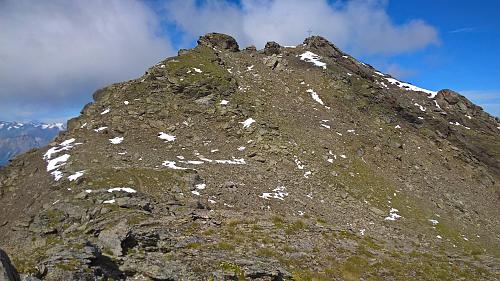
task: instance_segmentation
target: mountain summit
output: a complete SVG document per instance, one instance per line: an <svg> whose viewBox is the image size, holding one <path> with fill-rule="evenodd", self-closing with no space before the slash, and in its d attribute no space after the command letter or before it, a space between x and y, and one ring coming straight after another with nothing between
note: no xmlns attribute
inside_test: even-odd
<svg viewBox="0 0 500 281"><path fill-rule="evenodd" d="M47 147L22 154L0 172L0 246L10 257L13 266L25 280L423 280L495 280L499 279L500 231L500 126L499 121L459 94L450 90L430 91L395 79L349 56L322 37L312 36L296 47L285 47L270 41L262 51L250 46L241 51L236 40L224 34L210 33L200 38L197 46L153 66L137 79L108 86L93 93L94 102L84 106L80 116L68 122L68 129Z"/></svg>

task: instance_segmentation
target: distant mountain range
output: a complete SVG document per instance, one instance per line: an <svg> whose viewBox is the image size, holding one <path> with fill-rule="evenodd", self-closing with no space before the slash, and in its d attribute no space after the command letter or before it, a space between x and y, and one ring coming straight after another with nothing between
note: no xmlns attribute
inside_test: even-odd
<svg viewBox="0 0 500 281"><path fill-rule="evenodd" d="M16 155L30 149L43 146L50 142L60 131L65 129L62 123L47 124L43 123L31 122L25 123L0 121L0 166L6 165L10 159Z"/></svg>

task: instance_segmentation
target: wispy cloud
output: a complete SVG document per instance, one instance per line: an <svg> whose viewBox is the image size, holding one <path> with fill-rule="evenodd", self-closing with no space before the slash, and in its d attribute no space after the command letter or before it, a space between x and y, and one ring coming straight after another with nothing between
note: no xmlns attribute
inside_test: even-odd
<svg viewBox="0 0 500 281"><path fill-rule="evenodd" d="M476 28L474 27L462 27L464 28L459 28L451 31L448 33L466 33L475 32L476 30Z"/></svg>
<svg viewBox="0 0 500 281"><path fill-rule="evenodd" d="M92 91L99 87L112 82L128 79L138 76L149 66L173 52L167 39L156 36L159 25L156 15L142 2L127 0L120 1L116 0L102 1L97 0L81 1L66 1L62 0L44 1L5 0L0 3L0 118L19 119L31 119L40 116L66 116L69 107L76 113L89 98Z"/></svg>
<svg viewBox="0 0 500 281"><path fill-rule="evenodd" d="M390 64L386 69L386 72L392 76L399 79L404 79L412 76L416 74L417 73L415 70L404 68L398 64L392 63L394 64Z"/></svg>
<svg viewBox="0 0 500 281"><path fill-rule="evenodd" d="M240 0L240 6L227 1L217 1L173 0L167 2L166 7L168 18L186 32L186 36L191 38L207 32L215 30L232 34L243 46L252 44L262 47L268 41L274 40L286 45L299 44L307 35L307 30L311 29L314 34L319 34L326 37L336 44L358 54L383 54L388 55L409 52L440 43L438 33L435 28L421 20L415 18L402 25L392 22L385 9L387 1L368 0L364 1L355 0L343 2L339 1L331 4L326 0L312 0L308 1L294 0L275 0L271 1L255 0Z"/></svg>

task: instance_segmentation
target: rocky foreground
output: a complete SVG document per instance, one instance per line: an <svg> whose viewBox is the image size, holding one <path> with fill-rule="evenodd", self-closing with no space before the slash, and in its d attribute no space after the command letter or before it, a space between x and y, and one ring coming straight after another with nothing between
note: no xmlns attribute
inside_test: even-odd
<svg viewBox="0 0 500 281"><path fill-rule="evenodd" d="M69 121L67 130L48 146L16 157L10 165L0 170L0 246L9 256L0 251L0 280L155 280L498 280L500 276L500 121L452 90L430 91L398 80L352 58L321 37L309 37L301 45L286 48L270 41L262 51L251 47L241 50L235 40L227 35L212 33L201 37L194 49L179 51L179 55L160 62L137 79L109 86L94 92L94 102L85 106L79 117Z"/></svg>

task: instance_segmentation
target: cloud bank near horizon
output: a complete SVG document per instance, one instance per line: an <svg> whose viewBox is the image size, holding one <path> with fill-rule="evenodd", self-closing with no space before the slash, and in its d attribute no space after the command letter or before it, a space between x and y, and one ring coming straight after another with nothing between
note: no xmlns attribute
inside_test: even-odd
<svg viewBox="0 0 500 281"><path fill-rule="evenodd" d="M260 48L268 41L276 41L284 45L294 45L302 42L310 28L314 34L319 34L355 55L371 55L388 56L415 51L440 42L437 29L418 19L402 24L394 24L386 12L386 1L370 0L329 3L325 0L300 1L296 0L241 0L238 5L228 1L172 0L153 4L134 0L44 1L5 0L0 3L0 88L0 119L21 120L41 119L46 120L64 119L77 112L88 101L94 90L107 84L137 77L147 68L162 59L173 54L172 42L180 42L181 47L190 47L191 42L204 33L216 31L233 35L242 46L255 45ZM175 25L176 33L171 32L170 27Z"/></svg>
<svg viewBox="0 0 500 281"><path fill-rule="evenodd" d="M67 117L65 110L71 107L80 108L88 101L93 90L106 84L132 78L140 75L148 67L173 52L169 40L155 35L160 26L156 14L141 2L128 0L120 1L19 1L2 1L0 11L0 78L0 118L29 119L47 115L57 118L58 111L61 118Z"/></svg>
<svg viewBox="0 0 500 281"><path fill-rule="evenodd" d="M254 45L261 49L267 41L276 41L283 45L297 45L307 36L309 28L314 34L321 35L340 47L358 55L393 55L417 50L432 45L438 45L440 42L437 29L421 20L415 19L400 25L393 23L385 10L387 1L368 0L362 1L358 0L329 4L327 0L313 0L309 1L293 0L276 0L272 1L256 0L242 0L239 5L230 2L209 0L205 1L184 0L172 0L165 3L166 18L181 28L185 33L185 37L189 40L196 36L215 30L233 35L242 46Z"/></svg>

